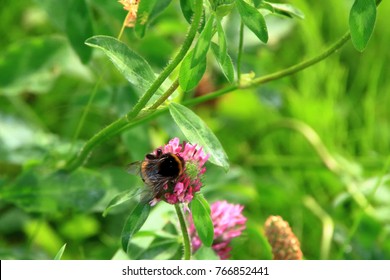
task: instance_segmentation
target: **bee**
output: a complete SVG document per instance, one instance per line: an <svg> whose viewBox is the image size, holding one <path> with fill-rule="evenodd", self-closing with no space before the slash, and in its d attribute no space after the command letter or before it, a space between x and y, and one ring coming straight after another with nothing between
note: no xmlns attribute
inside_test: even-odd
<svg viewBox="0 0 390 280"><path fill-rule="evenodd" d="M185 166L184 159L180 155L171 153L163 153L161 149L157 149L156 154L150 153L145 156L145 160L136 162L129 164L128 169L129 173L138 173L141 177L145 184L149 189L149 194L143 199L148 199L150 200L155 198L160 199L166 189L165 185L169 187L169 186L174 185L179 177L183 174Z"/></svg>

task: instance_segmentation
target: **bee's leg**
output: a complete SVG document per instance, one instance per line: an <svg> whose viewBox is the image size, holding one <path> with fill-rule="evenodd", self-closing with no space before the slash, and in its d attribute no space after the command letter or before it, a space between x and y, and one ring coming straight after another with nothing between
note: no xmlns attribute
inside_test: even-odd
<svg viewBox="0 0 390 280"><path fill-rule="evenodd" d="M158 158L155 156L157 155L155 155L151 153L149 155L148 153L145 157L150 160Z"/></svg>
<svg viewBox="0 0 390 280"><path fill-rule="evenodd" d="M162 154L163 154L162 149L157 149L156 154L156 158L160 158Z"/></svg>

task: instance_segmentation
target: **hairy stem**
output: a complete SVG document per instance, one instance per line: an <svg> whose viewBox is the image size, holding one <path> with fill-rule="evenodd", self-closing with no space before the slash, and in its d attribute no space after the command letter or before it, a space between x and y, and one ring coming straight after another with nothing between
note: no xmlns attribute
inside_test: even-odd
<svg viewBox="0 0 390 280"><path fill-rule="evenodd" d="M189 234L187 229L187 225L185 219L183 211L179 204L175 204L175 209L179 220L181 231L182 231L183 241L184 252L183 257L184 260L190 260L191 258L191 244Z"/></svg>
<svg viewBox="0 0 390 280"><path fill-rule="evenodd" d="M168 90L152 105L151 105L149 109L154 110L152 109L156 109L167 100L172 93L178 88L179 84L179 80L177 78L172 84Z"/></svg>

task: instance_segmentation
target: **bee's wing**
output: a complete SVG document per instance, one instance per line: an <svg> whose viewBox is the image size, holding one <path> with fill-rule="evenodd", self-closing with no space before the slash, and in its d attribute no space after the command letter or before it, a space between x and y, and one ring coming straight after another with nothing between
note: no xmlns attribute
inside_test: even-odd
<svg viewBox="0 0 390 280"><path fill-rule="evenodd" d="M127 172L131 174L138 175L140 174L140 169L142 161L138 161L131 163L127 165L126 170Z"/></svg>

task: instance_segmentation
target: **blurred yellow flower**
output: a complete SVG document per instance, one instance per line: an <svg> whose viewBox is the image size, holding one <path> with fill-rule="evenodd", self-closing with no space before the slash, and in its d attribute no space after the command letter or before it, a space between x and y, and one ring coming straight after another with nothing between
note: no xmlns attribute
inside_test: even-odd
<svg viewBox="0 0 390 280"><path fill-rule="evenodd" d="M129 27L133 27L135 23L137 16L138 5L140 1L141 0L119 0L118 2L124 6L124 9L128 11L128 15L126 17L125 22L125 26Z"/></svg>

